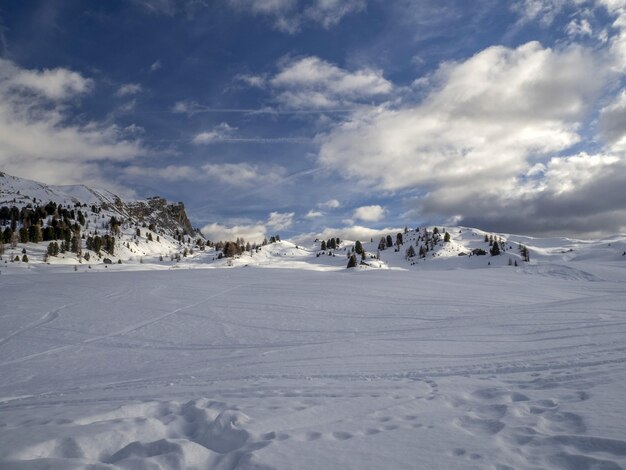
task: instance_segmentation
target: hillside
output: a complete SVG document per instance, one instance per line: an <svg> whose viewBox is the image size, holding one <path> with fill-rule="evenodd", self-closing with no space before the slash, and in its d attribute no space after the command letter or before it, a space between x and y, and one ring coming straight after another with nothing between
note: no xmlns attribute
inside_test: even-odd
<svg viewBox="0 0 626 470"><path fill-rule="evenodd" d="M168 203L165 199L158 197L135 201L126 201L109 191L93 189L83 185L63 186L53 186L0 173L0 229L4 261L22 265L19 269L39 264L62 265L96 265L104 263L105 259L115 262L142 263L143 257L176 259L205 247L205 241L198 229L193 228L186 214L183 203ZM24 259L24 254L28 260L28 265Z"/></svg>

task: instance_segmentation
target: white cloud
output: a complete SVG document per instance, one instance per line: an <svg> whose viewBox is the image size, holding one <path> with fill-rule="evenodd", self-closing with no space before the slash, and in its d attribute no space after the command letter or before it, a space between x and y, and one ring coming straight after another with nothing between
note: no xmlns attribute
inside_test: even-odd
<svg viewBox="0 0 626 470"><path fill-rule="evenodd" d="M356 209L353 214L353 218L358 220L362 220L368 222L376 222L382 220L386 214L386 210L382 206L378 205L371 205L367 206L363 206Z"/></svg>
<svg viewBox="0 0 626 470"><path fill-rule="evenodd" d="M395 236L398 232L402 232L404 228L396 228L374 229L357 225L347 225L347 226L335 228L326 228L320 232L313 232L299 235L290 239L295 243L305 245L311 243L316 239L322 240L326 240L332 237L338 237L342 240L369 242L370 238L376 240L383 236L390 235Z"/></svg>
<svg viewBox="0 0 626 470"><path fill-rule="evenodd" d="M233 241L238 238L242 238L247 241L260 243L265 237L266 233L266 227L262 224L239 225L227 226L216 223L212 223L204 226L201 230L202 234L211 241Z"/></svg>
<svg viewBox="0 0 626 470"><path fill-rule="evenodd" d="M288 213L271 212L267 222L267 226L274 230L280 231L288 228L292 226L293 222L294 212Z"/></svg>
<svg viewBox="0 0 626 470"><path fill-rule="evenodd" d="M605 141L610 145L612 149L620 151L626 151L626 90L622 90L614 102L606 106L601 110L600 117L600 132Z"/></svg>
<svg viewBox="0 0 626 470"><path fill-rule="evenodd" d="M266 85L266 81L265 77L256 75L244 74L239 74L235 76L235 80L244 83L249 86L252 87L262 88Z"/></svg>
<svg viewBox="0 0 626 470"><path fill-rule="evenodd" d="M173 113L193 115L194 114L204 109L206 109L194 101L177 101L171 109Z"/></svg>
<svg viewBox="0 0 626 470"><path fill-rule="evenodd" d="M116 96L121 97L125 96L132 95L139 93L142 91L142 87L140 84L132 83L121 85L115 94Z"/></svg>
<svg viewBox="0 0 626 470"><path fill-rule="evenodd" d="M567 5L574 4L580 4L587 0L518 0L512 4L512 9L520 15L522 22L529 22L537 20L546 26L551 25L555 18Z"/></svg>
<svg viewBox="0 0 626 470"><path fill-rule="evenodd" d="M624 225L626 190L618 181L626 172L626 92L621 93L601 110L598 128L607 147L596 155L561 155L578 144L590 129L585 126L621 72L617 65L622 63L613 38L603 51L569 44L552 49L533 42L515 48L491 47L462 62L444 64L430 78L430 84L421 102L415 105L370 107L357 110L350 119L318 138L320 163L327 169L338 169L347 177L382 191L413 190L420 192L414 207L424 217L450 218L462 214L463 223L497 230L526 233L591 233L598 230L615 231Z"/></svg>
<svg viewBox="0 0 626 470"><path fill-rule="evenodd" d="M336 199L330 199L330 200L320 203L317 206L320 208L331 209L335 209L341 207L341 203Z"/></svg>
<svg viewBox="0 0 626 470"><path fill-rule="evenodd" d="M311 24L317 24L327 29L339 23L344 16L364 10L366 6L366 0L226 0L233 8L244 13L263 16L272 19L275 29L288 33L293 34L301 30L304 25Z"/></svg>
<svg viewBox="0 0 626 470"><path fill-rule="evenodd" d="M195 144L208 144L219 141L223 140L233 133L237 128L231 126L224 122L223 122L211 130L199 133L193 138L192 142Z"/></svg>
<svg viewBox="0 0 626 470"><path fill-rule="evenodd" d="M243 224L239 223L231 226L224 225L217 223L212 223L205 226L201 229L202 233L209 239L213 241L223 241L234 240L239 237L251 242L261 242L270 230L274 234L282 230L289 228L293 223L294 213L287 213L271 212L265 222L260 221Z"/></svg>
<svg viewBox="0 0 626 470"><path fill-rule="evenodd" d="M584 18L580 19L575 19L571 20L566 27L566 31L568 35L573 37L578 36L593 36L593 31L590 23L587 19Z"/></svg>
<svg viewBox="0 0 626 470"><path fill-rule="evenodd" d="M129 160L146 153L140 140L127 140L128 133L114 125L94 121L83 124L75 124L68 122L69 113L80 97L93 90L93 81L76 72L60 68L44 71L24 69L7 60L0 59L0 167L10 173L55 184L70 183L89 183L111 187L102 177L98 162L114 160L121 161Z"/></svg>
<svg viewBox="0 0 626 470"><path fill-rule="evenodd" d="M364 69L349 71L338 67L317 57L313 56L283 61L280 65L280 71L268 81L276 93L276 98L279 103L290 108L333 108L351 105L365 99L369 100L390 94L394 86L382 76L382 70Z"/></svg>
<svg viewBox="0 0 626 470"><path fill-rule="evenodd" d="M152 63L150 67L150 71L153 72L158 70L162 68L163 66L161 60L159 59Z"/></svg>
<svg viewBox="0 0 626 470"><path fill-rule="evenodd" d="M535 41L514 49L490 47L464 62L444 64L433 78L437 85L420 105L398 109L380 108L357 111L351 120L318 138L320 144L319 161L328 168L340 168L343 173L384 190L393 190L422 186L426 188L443 184L456 187L460 197L487 182L493 187L500 185L526 168L528 158L557 152L568 148L580 140L578 133L579 124L604 82L606 74L588 50L573 46L563 50L544 49Z"/></svg>
<svg viewBox="0 0 626 470"><path fill-rule="evenodd" d="M31 92L42 98L57 101L63 101L92 91L94 84L93 80L84 77L76 72L61 68L38 70L32 70L20 68L11 61L0 58L0 83L4 91L16 93Z"/></svg>
<svg viewBox="0 0 626 470"><path fill-rule="evenodd" d="M306 213L305 218L309 219L313 219L321 217L325 216L324 215L321 211L313 210L309 210L307 214Z"/></svg>

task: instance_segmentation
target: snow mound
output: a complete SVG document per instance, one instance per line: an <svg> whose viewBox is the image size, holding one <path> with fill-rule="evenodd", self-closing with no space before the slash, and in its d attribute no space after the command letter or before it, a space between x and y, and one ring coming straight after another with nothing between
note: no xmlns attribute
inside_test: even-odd
<svg viewBox="0 0 626 470"><path fill-rule="evenodd" d="M222 403L201 398L186 403L170 402L151 402L128 405L89 416L31 423L33 442L27 446L15 449L9 452L2 464L5 468L38 469L98 468L185 470L216 468L228 469L235 468L244 460L248 458L250 450L261 448L268 443L266 439L253 436L243 428L249 417L238 411L228 408ZM37 435L46 436L38 440Z"/></svg>

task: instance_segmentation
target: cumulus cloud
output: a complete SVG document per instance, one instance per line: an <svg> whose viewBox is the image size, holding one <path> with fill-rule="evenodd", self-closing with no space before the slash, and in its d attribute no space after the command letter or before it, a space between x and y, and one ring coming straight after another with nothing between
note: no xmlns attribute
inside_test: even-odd
<svg viewBox="0 0 626 470"><path fill-rule="evenodd" d="M415 186L446 183L468 188L484 178L496 182L515 175L524 167L529 155L543 155L568 148L580 140L577 130L592 98L597 95L603 83L602 70L587 50L573 46L562 51L556 51L532 42L513 49L492 46L462 63L444 64L435 77L439 85L419 106L400 109L377 108L356 113L351 120L320 138L319 160L324 166L341 168L344 173L376 184L380 189L393 190Z"/></svg>
<svg viewBox="0 0 626 470"><path fill-rule="evenodd" d="M614 76L614 58L577 45L570 45L555 49L543 47L535 41L513 48L491 47L462 62L443 64L430 79L430 90L418 105L401 107L387 106L358 109L350 119L318 138L320 164L329 169L339 169L345 176L383 191L416 190L423 194L418 209L420 213L448 217L463 214L465 221L482 222L501 230L513 226L513 212L523 221L533 217L538 223L526 223L525 231L547 231L550 219L553 231L558 217L564 218L576 211L571 204L568 212L555 212L552 219L543 216L553 204L545 203L548 195L562 202L561 210L575 200L559 180L590 193L599 180L611 185L609 175L621 169L622 154L598 160L591 157L558 157L581 141L582 126ZM622 94L601 112L599 129L614 151L624 151L626 97ZM591 175L589 180L573 178L576 173ZM546 161L545 170L537 171L536 162ZM607 204L605 214L613 213L617 206ZM568 178L562 172L566 167Z"/></svg>
<svg viewBox="0 0 626 470"><path fill-rule="evenodd" d="M395 236L398 232L402 232L404 228L395 228L373 229L368 227L356 225L346 225L348 226L334 228L330 227L320 232L313 232L299 235L290 239L295 243L303 244L304 245L312 242L316 239L325 240L334 237L338 237L343 240L356 241L356 240L365 241L372 239L376 239L390 234Z"/></svg>
<svg viewBox="0 0 626 470"><path fill-rule="evenodd" d="M341 203L336 199L330 199L330 200L320 203L317 206L320 208L331 209L335 209L341 207Z"/></svg>
<svg viewBox="0 0 626 470"><path fill-rule="evenodd" d="M238 238L242 238L247 241L260 243L265 237L266 227L262 224L238 225L228 226L215 223L204 225L201 230L202 234L208 239L212 241L233 241Z"/></svg>
<svg viewBox="0 0 626 470"><path fill-rule="evenodd" d="M279 72L267 81L275 92L277 101L282 105L291 108L333 108L349 106L360 101L385 96L392 92L394 86L383 77L382 70L364 69L349 71L316 57L312 56L296 59L281 60Z"/></svg>
<svg viewBox="0 0 626 470"><path fill-rule="evenodd" d="M286 229L292 226L295 213L287 213L271 212L267 222L267 226L274 230L278 230L278 231Z"/></svg>
<svg viewBox="0 0 626 470"><path fill-rule="evenodd" d="M233 133L237 128L231 126L224 122L222 123L212 129L212 130L199 133L191 140L195 144L209 144L214 142L221 141L225 139Z"/></svg>
<svg viewBox="0 0 626 470"><path fill-rule="evenodd" d="M266 84L266 80L263 76L247 74L239 74L235 76L235 80L243 83L251 87L263 88Z"/></svg>
<svg viewBox="0 0 626 470"><path fill-rule="evenodd" d="M119 87L115 94L116 96L121 97L125 96L132 95L142 92L142 85L134 83L123 84L123 85Z"/></svg>
<svg viewBox="0 0 626 470"><path fill-rule="evenodd" d="M386 210L382 206L378 205L361 206L355 210L352 217L358 220L362 220L368 222L376 222L382 220L386 214Z"/></svg>
<svg viewBox="0 0 626 470"><path fill-rule="evenodd" d="M99 185L105 185L98 164L107 161L123 161L132 159L146 152L140 140L128 140L128 133L114 125L94 121L83 124L74 124L68 119L70 112L83 96L91 92L94 86L93 81L76 72L62 68L47 70L32 70L22 68L8 60L0 59L0 167L10 173L34 179L40 179L53 184L88 182Z"/></svg>
<svg viewBox="0 0 626 470"><path fill-rule="evenodd" d="M171 109L172 113L193 115L205 109L205 107L203 107L194 101L189 101L183 100L185 101L179 101L174 104Z"/></svg>
<svg viewBox="0 0 626 470"><path fill-rule="evenodd" d="M469 201L457 203L457 207L466 214L463 218L463 224L482 227L492 227L496 230L518 233L563 234L576 234L582 237L595 237L612 233L624 233L626 229L626 194L623 183L623 176L626 172L626 159L613 155L580 153L572 156L552 159L540 168L541 178L532 179L518 188L514 197L495 195L492 200L475 198ZM438 211L447 205L433 196L425 201L422 211Z"/></svg>
<svg viewBox="0 0 626 470"><path fill-rule="evenodd" d="M0 59L0 83L4 91L18 93L31 92L40 97L56 101L63 101L92 91L94 84L93 80L84 77L78 73L62 68L35 70L23 69L8 60Z"/></svg>
<svg viewBox="0 0 626 470"><path fill-rule="evenodd" d="M600 117L600 132L605 141L615 150L622 151L626 151L626 90L622 90L614 102L608 105L601 110Z"/></svg>
<svg viewBox="0 0 626 470"><path fill-rule="evenodd" d="M366 6L366 0L226 0L234 9L243 13L263 16L270 19L277 30L288 33L293 34L301 30L304 25L311 24L319 25L327 29L336 25L347 15L364 10Z"/></svg>
<svg viewBox="0 0 626 470"><path fill-rule="evenodd" d="M324 214L320 211L315 210L311 209L313 210L309 210L307 214L306 213L305 218L309 219L313 219L321 217L323 217Z"/></svg>
<svg viewBox="0 0 626 470"><path fill-rule="evenodd" d="M293 221L294 213L287 213L271 212L266 221L259 221L246 224L237 224L230 226L217 223L212 223L205 226L201 229L202 233L209 239L215 241L223 241L234 240L239 237L251 242L260 242L267 237L268 231L274 233L291 227Z"/></svg>

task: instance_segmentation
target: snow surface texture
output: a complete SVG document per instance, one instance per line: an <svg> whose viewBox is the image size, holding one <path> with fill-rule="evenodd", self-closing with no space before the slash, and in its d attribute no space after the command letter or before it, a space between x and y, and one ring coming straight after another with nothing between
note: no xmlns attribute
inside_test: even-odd
<svg viewBox="0 0 626 470"><path fill-rule="evenodd" d="M626 426L623 409L626 398L626 265L623 237L589 243L563 239L539 240L507 236L531 247L531 263L507 266L509 255L519 261L515 249L501 257L459 257L457 252L485 245L482 231L455 228L453 240L414 264L392 249L382 251L380 269L344 269L347 261L342 246L333 258L283 241L230 262L247 268L228 269L228 260L214 260L208 251L177 263L80 266L8 263L0 276L0 469L362 469L366 468L487 469L617 469L626 467ZM376 253L377 239L365 249ZM217 269L172 269L222 267Z"/></svg>

